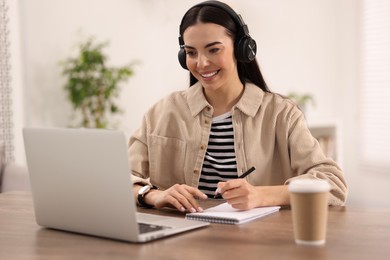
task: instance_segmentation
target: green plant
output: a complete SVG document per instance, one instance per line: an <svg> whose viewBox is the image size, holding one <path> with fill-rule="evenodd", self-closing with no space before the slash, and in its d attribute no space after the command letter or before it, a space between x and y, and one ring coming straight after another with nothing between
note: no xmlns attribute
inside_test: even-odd
<svg viewBox="0 0 390 260"><path fill-rule="evenodd" d="M80 113L81 119L79 126L89 128L106 128L110 126L110 116L122 112L116 102L120 90L119 85L133 75L132 64L120 67L110 67L106 65L107 57L103 52L103 48L107 47L109 42L96 43L94 37L89 37L85 42L81 42L78 46L78 53L76 57L71 57L66 60L61 62L63 69L62 73L67 79L64 87L75 111Z"/></svg>
<svg viewBox="0 0 390 260"><path fill-rule="evenodd" d="M291 92L286 96L293 101L304 111L307 106L307 104L311 103L314 107L315 105L315 101L312 95L310 94L299 94L295 92Z"/></svg>

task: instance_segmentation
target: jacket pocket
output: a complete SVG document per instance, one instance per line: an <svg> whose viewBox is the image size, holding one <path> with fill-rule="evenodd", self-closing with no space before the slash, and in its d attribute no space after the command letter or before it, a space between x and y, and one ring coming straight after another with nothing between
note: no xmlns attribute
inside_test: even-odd
<svg viewBox="0 0 390 260"><path fill-rule="evenodd" d="M149 153L150 175L150 180L152 183L160 188L166 189L177 183L184 183L184 167L185 163L186 143L176 138L163 137L163 136L150 135L148 139Z"/></svg>

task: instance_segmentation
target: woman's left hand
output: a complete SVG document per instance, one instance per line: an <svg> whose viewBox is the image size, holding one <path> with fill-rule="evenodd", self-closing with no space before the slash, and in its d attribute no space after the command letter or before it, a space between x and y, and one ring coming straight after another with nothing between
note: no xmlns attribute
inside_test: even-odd
<svg viewBox="0 0 390 260"><path fill-rule="evenodd" d="M246 210L258 207L266 206L287 205L289 204L289 195L288 190L286 185L274 186L254 186L250 184L244 179L234 179L226 182L222 182L218 183L218 190L221 194L224 199L234 208L242 210Z"/></svg>

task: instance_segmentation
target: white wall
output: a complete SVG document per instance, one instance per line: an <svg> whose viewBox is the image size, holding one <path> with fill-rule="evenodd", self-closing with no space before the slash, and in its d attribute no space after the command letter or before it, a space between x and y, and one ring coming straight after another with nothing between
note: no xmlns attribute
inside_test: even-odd
<svg viewBox="0 0 390 260"><path fill-rule="evenodd" d="M178 66L177 57L178 45L177 41L178 25L185 10L198 1L183 1L169 0L139 1L117 0L112 1L74 0L65 1L39 0L31 1L21 0L22 16L22 27L25 63L26 108L29 112L26 123L30 125L67 125L70 107L62 89L63 80L58 62L69 56L72 47L80 38L78 34L80 30L86 34L92 34L103 40L109 39L111 44L107 50L113 65L120 65L132 60L140 60L141 64L136 67L136 75L123 88L123 103L128 113L123 117L124 129L131 131L138 125L142 113L154 102L171 91L187 87L187 73ZM339 73L341 60L340 37L344 34L340 29L340 21L344 14L340 13L340 4L338 0L298 0L292 1L281 0L277 1L230 1L235 8L240 11L248 24L252 35L258 42L260 48L258 58L266 78L272 90L284 93L291 90L314 93L318 105L311 116L331 118L337 117L337 106L333 105L341 82Z"/></svg>
<svg viewBox="0 0 390 260"><path fill-rule="evenodd" d="M118 66L134 60L139 60L140 64L135 69L135 75L122 87L121 102L122 107L126 112L121 117L121 128L129 135L137 128L145 111L157 100L175 90L188 88L188 72L182 69L177 61L178 41L178 26L185 11L191 6L201 1L155 0L19 0L23 65L24 101L18 101L24 112L19 114L27 126L64 126L68 125L72 111L63 88L64 81L58 62L68 57L74 45L81 39L80 30L86 35L93 35L102 40L109 40L111 45L106 49L112 65ZM359 0L231 0L228 2L241 14L248 25L252 36L257 41L259 48L257 57L266 80L272 90L284 94L293 91L313 93L317 104L309 112L308 117L309 121L337 122L342 130L342 164L347 178L356 183L356 152L357 137L356 133L359 83L357 73L359 42Z"/></svg>
<svg viewBox="0 0 390 260"><path fill-rule="evenodd" d="M71 108L63 89L64 80L61 76L61 69L58 62L67 58L73 53L75 44L83 38L79 35L94 35L101 41L110 40L110 45L106 50L112 64L118 66L138 59L140 63L136 68L135 76L128 83L123 86L122 99L122 106L127 112L123 117L123 129L130 132L138 125L142 114L149 106L162 96L183 86L187 75L177 64L175 54L177 50L177 30L176 26L180 20L180 9L184 10L186 6L174 8L178 13L169 11L174 2L167 3L163 1L127 1L123 0L107 1L79 0L59 1L44 0L30 1L21 0L25 59L25 76L26 96L25 106L30 115L26 118L26 125L53 126L64 126L68 124L71 113Z"/></svg>
<svg viewBox="0 0 390 260"><path fill-rule="evenodd" d="M139 60L141 64L136 67L136 75L123 86L122 105L126 111L122 119L122 129L131 133L138 125L142 115L149 106L163 96L173 91L187 87L188 77L187 72L181 69L177 61L178 41L178 26L184 12L191 6L200 1L152 0L145 1L139 0L99 0L70 0L66 1L54 0L20 0L24 62L26 99L24 103L26 113L26 124L44 126L64 126L68 124L71 113L71 108L62 87L64 82L58 62L68 57L71 53L71 47L80 40L80 30L86 35L93 35L102 40L110 40L110 45L107 49L112 65L121 65L133 60ZM236 0L229 2L243 15L253 37L257 40L259 47L258 59L266 79L272 90L285 94L289 91L311 92L315 97L318 105L311 111L310 118L339 120L338 108L339 104L338 93L343 87L340 73L342 54L341 38L344 34L340 25L343 24L344 14L339 0L285 0L263 1Z"/></svg>

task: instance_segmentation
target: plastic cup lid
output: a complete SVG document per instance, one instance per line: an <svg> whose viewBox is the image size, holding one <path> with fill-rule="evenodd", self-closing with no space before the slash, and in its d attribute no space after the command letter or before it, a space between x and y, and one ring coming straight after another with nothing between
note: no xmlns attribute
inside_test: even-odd
<svg viewBox="0 0 390 260"><path fill-rule="evenodd" d="M327 180L317 179L297 179L291 181L288 186L289 192L304 193L322 192L326 192L330 191L331 187L328 181Z"/></svg>

